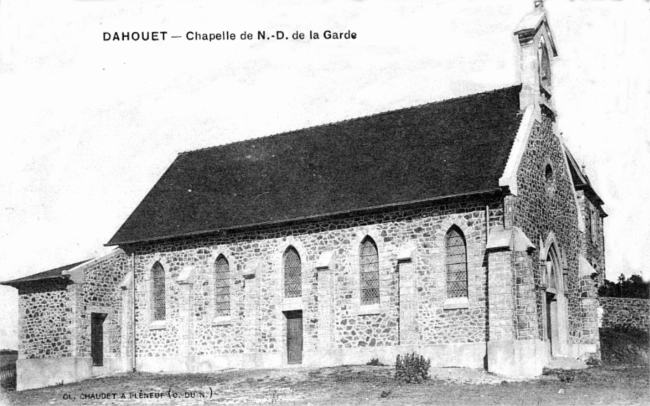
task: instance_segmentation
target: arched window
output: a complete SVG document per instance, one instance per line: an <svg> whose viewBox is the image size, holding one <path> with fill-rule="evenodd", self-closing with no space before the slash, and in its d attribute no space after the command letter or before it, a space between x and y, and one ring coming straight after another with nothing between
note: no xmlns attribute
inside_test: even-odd
<svg viewBox="0 0 650 406"><path fill-rule="evenodd" d="M557 289L557 279L556 270L553 261L549 258L546 263L547 267L547 278L548 288L555 289Z"/></svg>
<svg viewBox="0 0 650 406"><path fill-rule="evenodd" d="M561 269L559 259L554 245L552 245L548 252L546 263L546 278L547 288L555 290L559 290L558 273Z"/></svg>
<svg viewBox="0 0 650 406"><path fill-rule="evenodd" d="M591 225L591 232L590 234L592 243L596 243L598 239L597 237L599 236L600 232L599 224L600 220L599 212L596 210L592 210L592 208L589 208Z"/></svg>
<svg viewBox="0 0 650 406"><path fill-rule="evenodd" d="M592 212L588 202L587 200L584 205L585 210L586 214L586 232L588 236L589 239L593 242L594 231L593 228Z"/></svg>
<svg viewBox="0 0 650 406"><path fill-rule="evenodd" d="M551 165L549 164L547 164L545 168L545 178L547 183L551 183L554 182L554 178L553 169Z"/></svg>
<svg viewBox="0 0 650 406"><path fill-rule="evenodd" d="M361 243L360 258L361 301L362 305L374 304L380 302L379 280L379 270L378 251L375 243L370 237L366 237Z"/></svg>
<svg viewBox="0 0 650 406"><path fill-rule="evenodd" d="M215 296L216 316L230 316L230 280L229 263L223 255L220 255L215 262Z"/></svg>
<svg viewBox="0 0 650 406"><path fill-rule="evenodd" d="M551 71L550 60L545 42L542 38L538 46L538 54L539 72L540 84L544 85L548 89L550 89L551 83Z"/></svg>
<svg viewBox="0 0 650 406"><path fill-rule="evenodd" d="M447 298L459 298L468 296L468 286L467 263L466 243L462 232L457 227L453 227L447 232L446 239L446 276Z"/></svg>
<svg viewBox="0 0 650 406"><path fill-rule="evenodd" d="M165 320L166 316L165 284L165 273L164 269L160 263L156 262L152 268L153 288L153 316L155 321Z"/></svg>
<svg viewBox="0 0 650 406"><path fill-rule="evenodd" d="M302 280L301 259L294 247L289 247L284 254L284 277L285 297L290 298L302 296Z"/></svg>
<svg viewBox="0 0 650 406"><path fill-rule="evenodd" d="M544 172L545 186L547 193L551 194L554 193L556 187L555 176L554 171L552 166L549 162L548 164L546 164Z"/></svg>

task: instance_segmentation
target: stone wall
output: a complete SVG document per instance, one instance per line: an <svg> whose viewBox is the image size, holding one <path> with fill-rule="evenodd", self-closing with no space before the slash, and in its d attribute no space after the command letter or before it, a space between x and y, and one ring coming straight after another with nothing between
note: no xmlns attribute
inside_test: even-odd
<svg viewBox="0 0 650 406"><path fill-rule="evenodd" d="M578 343L592 342L598 333L584 323L584 312L591 308L583 302L583 298L595 298L595 290L593 282L585 284L580 280L578 255L581 251L581 237L578 224L578 208L563 148L560 141L553 133L554 122L547 116L543 116L542 123L535 123L529 139L528 144L517 173L518 195L514 203L514 221L534 243L538 247L537 255L532 262L537 299L538 327L539 339L545 339L544 328L545 319L544 312L544 291L540 288L542 284L542 273L546 270L545 258L539 258L546 254L539 249L545 250L554 241L559 251L562 269L558 271L560 279L563 271L566 275L565 280L559 282L565 284L566 297L568 301L568 332L571 342ZM553 172L550 181L546 176L546 165L551 166Z"/></svg>
<svg viewBox="0 0 650 406"><path fill-rule="evenodd" d="M127 255L121 250L116 250L106 256L90 261L64 272L60 277L27 282L19 284L19 360L17 364L17 390L23 390L57 384L73 382L114 372L124 372L129 365L131 335L130 320L124 318L124 312L132 308L120 286L129 267ZM94 368L91 357L91 313L101 313L106 315L103 327L103 366Z"/></svg>
<svg viewBox="0 0 650 406"><path fill-rule="evenodd" d="M595 280L598 284L603 284L605 277L605 257L604 234L603 219L600 214L600 210L590 199L586 197L584 191L577 191L578 202L585 226L585 231L582 240L582 247L581 251L587 260L598 274Z"/></svg>
<svg viewBox="0 0 650 406"><path fill-rule="evenodd" d="M83 267L84 277L84 282L80 287L81 300L78 302L81 307L76 332L76 336L78 348L77 355L90 358L91 312L107 314L103 327L104 333L104 358L121 357L122 331L122 292L119 286L128 270L128 257L120 251Z"/></svg>
<svg viewBox="0 0 650 406"><path fill-rule="evenodd" d="M640 329L650 333L650 299L621 298L611 297L598 297L599 305L603 308L601 319L602 328L629 327Z"/></svg>
<svg viewBox="0 0 650 406"><path fill-rule="evenodd" d="M538 330L539 326L537 308L537 294L535 290L534 265L534 260L533 256L524 252L515 252L515 287L514 285L516 303L515 304L515 322L517 334L517 339L521 340L538 339Z"/></svg>
<svg viewBox="0 0 650 406"><path fill-rule="evenodd" d="M400 345L398 253L407 245L414 246L413 271L413 294L409 305L415 309L414 336L419 344L474 343L487 341L486 280L485 246L486 242L486 206L489 206L491 227L503 224L503 212L500 197L458 198L428 206L272 227L254 231L239 231L210 237L182 239L134 247L137 288L137 349L139 357L241 353L281 353L285 351L285 324L283 310L303 310L304 351L338 348L343 349ZM446 306L445 257L445 234L452 225L458 225L467 241L469 298L464 306ZM360 301L359 246L365 236L371 236L379 249L380 305L363 306ZM231 275L231 313L229 317L214 318L215 260L223 254L229 262ZM302 298L290 300L283 298L282 255L289 245L296 249L302 261ZM157 261L164 267L166 278L166 321L153 323L151 269ZM325 279L331 288L321 291L320 297L330 297L331 303L319 303L319 275L315 265L322 253L333 250L336 266ZM188 266L194 275L186 299L177 279ZM332 312L331 329L320 334L328 340L319 338L320 317L324 317ZM254 279L245 279L243 275L255 273Z"/></svg>
<svg viewBox="0 0 650 406"><path fill-rule="evenodd" d="M20 357L25 359L38 358L73 357L90 357L90 320L92 312L104 313L108 315L104 324L104 357L121 357L122 333L122 297L119 285L128 269L128 257L121 251L115 255L111 255L105 259L95 260L77 267L76 276L25 283L19 286L19 304L20 314L19 329Z"/></svg>
<svg viewBox="0 0 650 406"><path fill-rule="evenodd" d="M26 284L19 287L19 355L20 359L69 357L72 353L72 332L71 305L66 282L62 280L47 280L49 281Z"/></svg>

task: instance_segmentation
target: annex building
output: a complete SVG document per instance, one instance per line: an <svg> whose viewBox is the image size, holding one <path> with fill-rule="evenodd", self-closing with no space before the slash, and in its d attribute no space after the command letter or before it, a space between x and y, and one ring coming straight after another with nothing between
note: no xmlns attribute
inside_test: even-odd
<svg viewBox="0 0 650 406"><path fill-rule="evenodd" d="M230 368L280 367L295 364L318 366L365 363L374 358L392 364L397 354L415 351L431 359L432 365L480 368L508 376L537 376L552 357L599 357L596 285L605 275L602 202L564 143L555 121L552 73L556 47L541 3L514 30L520 47L521 82L508 88L181 154L108 243L117 248L106 256L2 283L18 289L20 300L18 390L74 381L96 375L133 370L199 372Z"/></svg>

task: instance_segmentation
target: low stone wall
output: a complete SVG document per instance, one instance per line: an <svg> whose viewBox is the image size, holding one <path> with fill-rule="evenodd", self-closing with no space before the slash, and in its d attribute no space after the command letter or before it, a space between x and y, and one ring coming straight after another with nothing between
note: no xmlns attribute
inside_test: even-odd
<svg viewBox="0 0 650 406"><path fill-rule="evenodd" d="M611 297L600 297L598 300L602 309L601 322L601 328L627 327L631 327L650 332L650 299L619 298Z"/></svg>

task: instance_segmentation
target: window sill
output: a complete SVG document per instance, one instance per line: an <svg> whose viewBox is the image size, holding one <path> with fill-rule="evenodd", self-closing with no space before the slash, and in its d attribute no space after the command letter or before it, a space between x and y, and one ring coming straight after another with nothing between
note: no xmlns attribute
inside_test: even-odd
<svg viewBox="0 0 650 406"><path fill-rule="evenodd" d="M297 297L293 298L284 298L282 302L282 311L302 310L303 308L303 304L302 297Z"/></svg>
<svg viewBox="0 0 650 406"><path fill-rule="evenodd" d="M160 321L156 321L152 322L149 326L149 330L165 330L167 326L167 321L165 320L158 320Z"/></svg>
<svg viewBox="0 0 650 406"><path fill-rule="evenodd" d="M454 309L462 309L469 308L469 302L468 298L464 297L466 298L454 298L446 299L443 305L443 309L447 310Z"/></svg>
<svg viewBox="0 0 650 406"><path fill-rule="evenodd" d="M231 316L217 316L212 320L212 324L215 325L230 325L232 324L232 320Z"/></svg>
<svg viewBox="0 0 650 406"><path fill-rule="evenodd" d="M361 305L359 308L358 315L365 315L380 314L381 312L381 307L379 303L375 303L377 304L365 305Z"/></svg>

